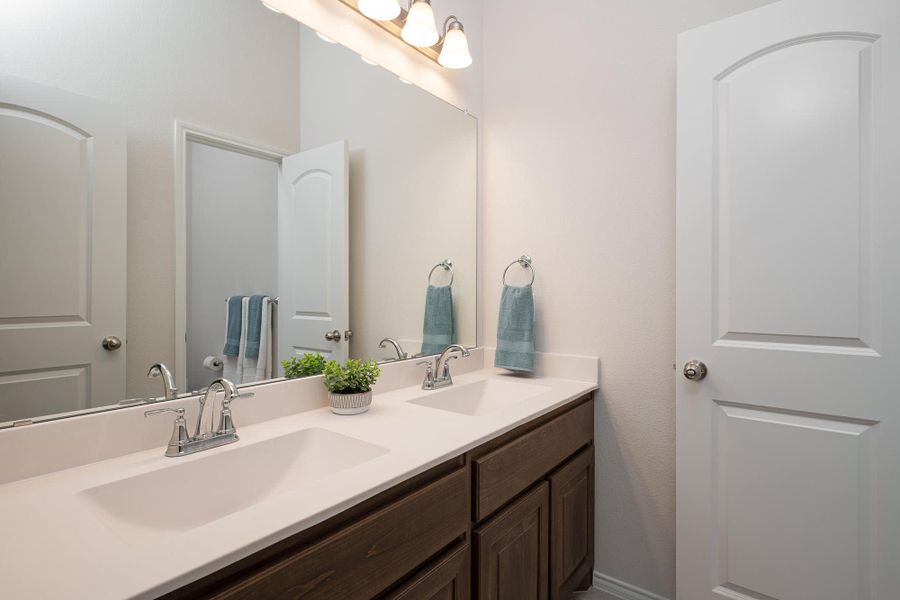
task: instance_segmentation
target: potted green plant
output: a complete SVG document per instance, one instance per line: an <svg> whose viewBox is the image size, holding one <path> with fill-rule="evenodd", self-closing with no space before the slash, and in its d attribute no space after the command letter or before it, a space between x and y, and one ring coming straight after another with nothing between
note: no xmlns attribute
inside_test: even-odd
<svg viewBox="0 0 900 600"><path fill-rule="evenodd" d="M324 368L324 384L329 394L329 400L332 412L343 415L359 414L368 410L372 400L372 387L381 372L376 362L348 359L343 365L334 360L328 362Z"/></svg>
<svg viewBox="0 0 900 600"><path fill-rule="evenodd" d="M316 353L307 353L300 357L293 357L289 359L281 361L285 377L289 379L319 375L323 373L326 365L326 361L323 355Z"/></svg>

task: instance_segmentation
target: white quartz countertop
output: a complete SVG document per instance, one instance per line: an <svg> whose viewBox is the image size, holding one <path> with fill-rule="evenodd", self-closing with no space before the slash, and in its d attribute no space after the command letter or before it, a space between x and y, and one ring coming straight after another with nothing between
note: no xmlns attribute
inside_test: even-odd
<svg viewBox="0 0 900 600"><path fill-rule="evenodd" d="M489 369L456 376L454 388L493 377L544 386L540 393L515 404L476 417L414 404L407 401L430 393L413 386L375 395L371 410L358 416L339 416L319 408L243 427L237 423L240 442L180 458L164 458L166 439L160 439L159 447L0 485L0 583L3 597L13 599L84 598L101 599L156 598L320 522L374 495L596 389L596 382L544 377L522 380ZM382 447L386 451L364 463L318 478L308 485L302 483L216 520L188 529L147 528L125 536L122 529L111 527L83 492L102 484L231 451L309 427L320 428ZM160 493L161 513L179 511L179 488Z"/></svg>

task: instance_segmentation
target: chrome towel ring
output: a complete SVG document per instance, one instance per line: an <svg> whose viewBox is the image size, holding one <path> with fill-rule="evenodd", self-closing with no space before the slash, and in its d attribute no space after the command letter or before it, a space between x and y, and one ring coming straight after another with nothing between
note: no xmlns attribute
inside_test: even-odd
<svg viewBox="0 0 900 600"><path fill-rule="evenodd" d="M428 278L428 284L431 285L431 278L435 270L439 268L443 268L444 270L449 272L450 276L450 281L447 285L449 286L453 284L454 278L453 263L448 257L441 262L433 266L429 273Z"/></svg>
<svg viewBox="0 0 900 600"><path fill-rule="evenodd" d="M531 274L531 281L526 285L530 286L534 283L536 275L532 262L533 262L531 257L527 255L523 255L511 262L503 271L502 280L503 285L508 285L506 282L506 276L510 268L515 265L518 264L524 269L530 270Z"/></svg>

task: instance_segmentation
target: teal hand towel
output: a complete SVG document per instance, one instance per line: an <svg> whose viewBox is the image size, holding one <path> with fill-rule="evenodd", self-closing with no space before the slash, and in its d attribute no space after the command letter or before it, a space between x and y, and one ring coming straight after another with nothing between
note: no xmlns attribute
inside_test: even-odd
<svg viewBox="0 0 900 600"><path fill-rule="evenodd" d="M242 304L243 296L231 296L227 302L226 331L226 338L223 353L226 356L232 356L236 357L239 355L241 334L242 314Z"/></svg>
<svg viewBox="0 0 900 600"><path fill-rule="evenodd" d="M263 295L252 295L249 300L248 311L247 336L245 351L245 357L250 358L258 358L260 347L260 339L262 312L265 296Z"/></svg>
<svg viewBox="0 0 900 600"><path fill-rule="evenodd" d="M534 308L533 291L531 286L517 287L504 285L501 298L498 322L497 345L495 357L495 367L518 372L534 372Z"/></svg>
<svg viewBox="0 0 900 600"><path fill-rule="evenodd" d="M449 345L454 343L454 328L451 286L443 286L437 287L429 284L426 293L425 309L423 331L423 341L421 355L439 354Z"/></svg>

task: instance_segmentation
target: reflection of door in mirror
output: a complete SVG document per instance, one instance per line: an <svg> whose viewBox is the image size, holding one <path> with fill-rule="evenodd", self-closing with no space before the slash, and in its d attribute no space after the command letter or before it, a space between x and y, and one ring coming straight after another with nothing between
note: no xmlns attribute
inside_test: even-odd
<svg viewBox="0 0 900 600"><path fill-rule="evenodd" d="M225 340L226 299L234 295L247 296L258 294L277 297L277 200L279 155L271 152L251 152L245 147L230 146L198 138L188 138L186 151L187 285L185 343L186 390L199 390L219 375L203 365L207 356L222 357Z"/></svg>
<svg viewBox="0 0 900 600"><path fill-rule="evenodd" d="M0 365L0 422L115 403L125 397L126 183L126 111L118 106L11 77L0 77L0 211Z"/></svg>
<svg viewBox="0 0 900 600"><path fill-rule="evenodd" d="M349 330L349 158L347 142L342 140L305 151L283 159L279 206L278 256L280 289L279 355L285 358L317 351L329 359L344 360L348 357L349 341L343 334Z"/></svg>
<svg viewBox="0 0 900 600"><path fill-rule="evenodd" d="M279 340L268 349L275 377L280 373L278 359L318 351L330 359L345 359L347 345L341 335L348 327L347 151L343 141L286 157L264 148L237 141L230 143L221 135L205 136L194 133L187 136L185 156L186 273L185 363L179 370L186 372L186 390L200 390L216 375L203 361L208 357L223 357L227 371L229 358L223 356L226 330L226 298L262 294L277 299L269 319L260 320L269 340ZM239 352L240 375L226 374L234 383L247 383L259 379L245 376L259 368ZM337 330L340 334L327 339L325 334Z"/></svg>

